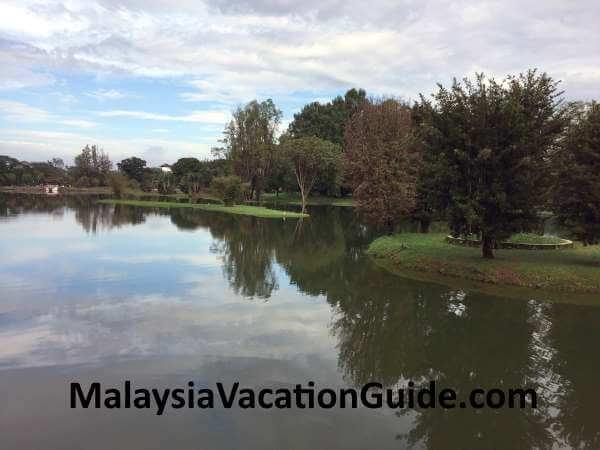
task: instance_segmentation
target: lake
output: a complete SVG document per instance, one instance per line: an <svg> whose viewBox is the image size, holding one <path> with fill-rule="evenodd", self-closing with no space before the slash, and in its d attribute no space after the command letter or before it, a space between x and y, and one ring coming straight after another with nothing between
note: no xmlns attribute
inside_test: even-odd
<svg viewBox="0 0 600 450"><path fill-rule="evenodd" d="M94 196L45 197L0 193L0 449L325 449L418 448L441 449L600 448L600 356L600 305L574 304L569 296L550 302L541 291L524 298L479 293L466 286L419 281L394 275L375 265L363 252L376 233L359 221L352 208L319 206L309 208L310 220L262 219L185 209L160 210L95 204ZM390 387L432 380L463 395L475 388L533 387L539 395L537 409L422 409L416 410L358 409L168 409L160 417L151 409L69 409L69 382L122 386L124 379L147 387L185 386L191 379L197 387L238 381L248 387L283 387L311 381L328 388L359 387L374 380Z"/></svg>

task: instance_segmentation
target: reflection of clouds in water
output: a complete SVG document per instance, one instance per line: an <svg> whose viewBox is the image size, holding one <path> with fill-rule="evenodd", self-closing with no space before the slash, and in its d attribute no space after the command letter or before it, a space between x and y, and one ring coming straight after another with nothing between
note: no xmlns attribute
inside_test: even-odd
<svg viewBox="0 0 600 450"><path fill-rule="evenodd" d="M143 264L157 262L180 261L188 264L202 266L215 266L220 265L220 258L214 254L200 254L184 253L168 254L165 253L161 254L126 255L102 255L97 258L98 261L129 264Z"/></svg>
<svg viewBox="0 0 600 450"><path fill-rule="evenodd" d="M467 307L464 301L466 294L464 291L450 291L447 295L448 307L448 312L457 316L458 317L463 317L466 313Z"/></svg>
<svg viewBox="0 0 600 450"><path fill-rule="evenodd" d="M226 305L217 300L214 304L190 302L188 298L146 295L132 297L122 301L110 301L92 304L73 304L60 306L31 317L9 317L10 326L0 334L4 349L0 354L0 366L17 367L84 363L106 360L187 355L200 358L209 355L289 359L313 353L335 358L333 344L327 331L330 309L326 303L321 303L320 307L303 302L300 294L293 299L268 304L233 298Z"/></svg>
<svg viewBox="0 0 600 450"><path fill-rule="evenodd" d="M35 247L25 248L19 249L13 249L4 253L2 256L2 266L7 266L16 265L33 262L45 261L50 258L50 252L45 248Z"/></svg>

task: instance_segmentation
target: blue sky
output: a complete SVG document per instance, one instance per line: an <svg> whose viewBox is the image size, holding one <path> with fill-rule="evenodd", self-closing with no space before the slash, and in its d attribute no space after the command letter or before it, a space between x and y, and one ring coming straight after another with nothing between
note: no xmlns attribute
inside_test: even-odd
<svg viewBox="0 0 600 450"><path fill-rule="evenodd" d="M499 78L534 67L562 80L568 99L600 99L600 34L596 29L600 18L600 4L597 0L532 2L511 0L486 2L393 0L352 1L232 0L181 1L151 0L72 0L61 2L42 0L2 0L0 14L0 153L31 161L62 157L68 163L87 143L101 145L115 161L136 154L155 166L184 156L209 157L234 106L250 100L272 98L284 113L283 129L303 104L316 100L326 101L352 87L363 87L373 95L396 95L409 99L432 92L436 82L449 83L452 79L482 71Z"/></svg>

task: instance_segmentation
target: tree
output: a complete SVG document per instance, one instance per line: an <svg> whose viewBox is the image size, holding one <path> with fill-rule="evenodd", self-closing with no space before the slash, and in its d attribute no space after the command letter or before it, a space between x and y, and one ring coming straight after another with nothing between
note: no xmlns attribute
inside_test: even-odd
<svg viewBox="0 0 600 450"><path fill-rule="evenodd" d="M215 177L212 181L212 187L215 192L223 201L226 206L234 206L242 197L242 187L241 178L234 175L229 176Z"/></svg>
<svg viewBox="0 0 600 450"><path fill-rule="evenodd" d="M337 171L340 166L340 162L341 148L337 145L314 136L309 137L293 138L287 138L283 139L281 146L286 159L294 174L301 194L302 202L302 212L306 212L306 207L307 199L317 180L321 175L331 170Z"/></svg>
<svg viewBox="0 0 600 450"><path fill-rule="evenodd" d="M114 195L119 199L127 189L128 181L127 177L117 172L113 172L108 175L108 183Z"/></svg>
<svg viewBox="0 0 600 450"><path fill-rule="evenodd" d="M594 102L586 105L575 105L575 115L569 127L564 140L554 159L557 176L555 185L553 190L554 198L553 204L558 223L564 226L576 238L587 244L598 244L600 240L600 104Z"/></svg>
<svg viewBox="0 0 600 450"><path fill-rule="evenodd" d="M175 176L171 173L161 173L158 177L157 182L157 186L159 193L164 195L171 194L175 192Z"/></svg>
<svg viewBox="0 0 600 450"><path fill-rule="evenodd" d="M52 160L47 163L57 169L63 170L65 167L65 165L63 159L59 158L52 158Z"/></svg>
<svg viewBox="0 0 600 450"><path fill-rule="evenodd" d="M440 203L446 208L450 228L455 235L477 233L481 235L483 257L493 258L495 243L539 222L537 210L544 195L548 171L549 156L555 149L567 122L561 103L558 83L546 74L532 70L518 76L510 76L500 83L479 73L473 81L466 79L461 83L455 80L450 90L441 86L433 96L433 103L421 98L424 114L424 137L427 152L431 152L438 166Z"/></svg>
<svg viewBox="0 0 600 450"><path fill-rule="evenodd" d="M305 105L299 113L294 114L294 120L290 123L288 131L294 137L300 137L315 136L334 143L343 146L344 142L344 132L346 124L352 116L363 104L368 102L366 91L362 89L353 89L347 91L344 97L338 96L330 102L323 104L316 102Z"/></svg>
<svg viewBox="0 0 600 450"><path fill-rule="evenodd" d="M294 119L289 126L288 131L291 136L298 137L315 136L332 142L341 146L344 151L344 133L346 125L355 112L364 104L368 102L366 90L351 88L344 96L337 96L330 102L323 104L316 102L305 105L302 110L294 115ZM351 184L345 172L335 182L329 177L325 177L317 182L317 189L324 195L338 192L345 195L351 191Z"/></svg>
<svg viewBox="0 0 600 450"><path fill-rule="evenodd" d="M215 149L217 154L222 152L226 158L232 162L234 173L240 177L243 182L250 182L251 192L256 195L256 200L260 201L261 194L264 188L265 180L269 176L274 152L276 148L275 141L275 134L283 113L275 105L270 98L263 102L252 101L243 107L238 107L233 113L233 118L224 130L224 137L222 141L226 146L222 149Z"/></svg>
<svg viewBox="0 0 600 450"><path fill-rule="evenodd" d="M134 156L123 160L117 164L118 170L124 173L130 178L135 180L141 183L144 177L144 170L146 165L146 161L142 159L138 158Z"/></svg>
<svg viewBox="0 0 600 450"><path fill-rule="evenodd" d="M416 135L410 108L405 104L392 99L387 99L365 105L354 115L346 128L345 138L347 170L350 175L358 210L369 221L378 225L385 225L391 234L398 219L409 216L415 206L417 174L420 166L420 145Z"/></svg>
<svg viewBox="0 0 600 450"><path fill-rule="evenodd" d="M193 157L187 157L178 159L176 163L171 166L173 174L179 180L188 173L193 172L199 172L201 169L201 162L197 158Z"/></svg>
<svg viewBox="0 0 600 450"><path fill-rule="evenodd" d="M102 184L106 182L105 178L112 168L112 164L107 153L100 149L95 145L90 146L86 145L82 150L81 153L74 158L75 165L71 169L71 173L74 179L77 180L85 175L88 179L95 178L99 178Z"/></svg>
<svg viewBox="0 0 600 450"><path fill-rule="evenodd" d="M186 187L186 192L192 196L194 196L201 192L203 185L203 174L199 172L189 172L182 177L181 184Z"/></svg>

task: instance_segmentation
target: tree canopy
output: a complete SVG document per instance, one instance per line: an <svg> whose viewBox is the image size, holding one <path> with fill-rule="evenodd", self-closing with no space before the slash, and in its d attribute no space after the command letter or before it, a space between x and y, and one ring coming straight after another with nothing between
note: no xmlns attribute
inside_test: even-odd
<svg viewBox="0 0 600 450"><path fill-rule="evenodd" d="M345 139L347 169L350 176L358 209L366 219L373 223L387 226L390 233L398 220L409 215L415 205L417 176L420 165L420 146L416 136L410 109L406 104L393 99L388 99L373 103L364 104L352 118L346 128Z"/></svg>
<svg viewBox="0 0 600 450"><path fill-rule="evenodd" d="M275 142L277 129L283 113L275 106L272 99L261 102L254 100L243 106L238 107L233 113L233 118L225 128L222 142L226 145L224 149L217 149L217 153L223 153L226 158L232 162L234 173L240 177L242 181L250 183L250 191L256 195L256 200L260 202L260 197L265 185L265 179L269 177L274 152L276 147Z"/></svg>
<svg viewBox="0 0 600 450"><path fill-rule="evenodd" d="M306 212L306 207L307 199L317 180L325 174L332 172L339 174L341 150L340 146L333 143L314 136L308 136L310 137L288 138L283 139L281 145L284 156L294 174L301 194L302 202L302 212Z"/></svg>
<svg viewBox="0 0 600 450"><path fill-rule="evenodd" d="M554 203L554 209L558 222L562 225L576 238L587 244L596 244L600 242L600 104L593 102L589 104L574 105L576 109L572 122L559 150L555 156L555 168L557 176L556 188L553 192Z"/></svg>
<svg viewBox="0 0 600 450"><path fill-rule="evenodd" d="M134 156L123 160L117 164L118 169L130 178L136 180L140 183L142 183L144 176L144 169L146 165L146 161L140 158Z"/></svg>
<svg viewBox="0 0 600 450"><path fill-rule="evenodd" d="M456 234L480 233L482 242L482 252L485 257L493 257L495 242L527 228L538 222L537 208L541 203L544 195L549 156L555 149L567 122L557 82L546 74L531 70L518 76L510 76L500 82L480 74L473 80L455 81L449 90L440 85L431 102L423 98L426 151L433 153L439 176L438 192L446 208L450 229Z"/></svg>

